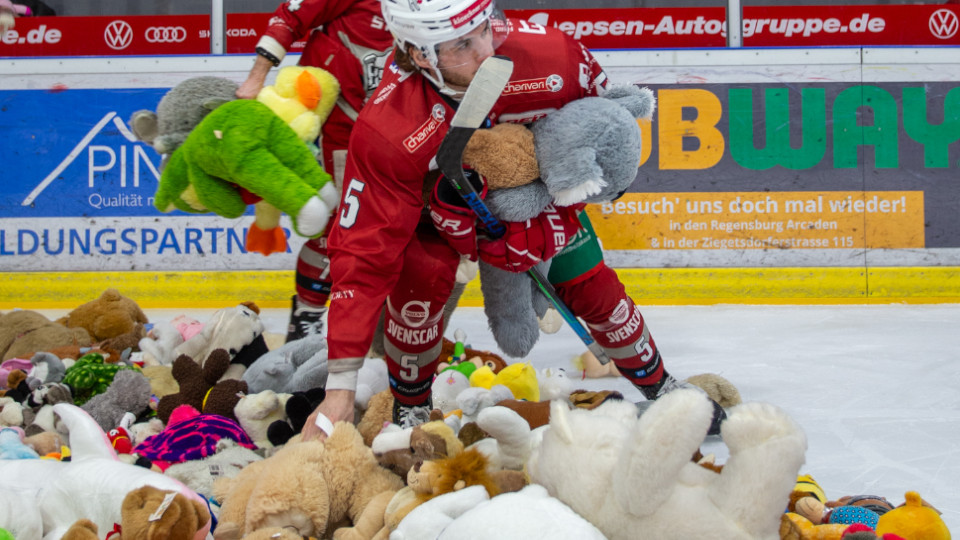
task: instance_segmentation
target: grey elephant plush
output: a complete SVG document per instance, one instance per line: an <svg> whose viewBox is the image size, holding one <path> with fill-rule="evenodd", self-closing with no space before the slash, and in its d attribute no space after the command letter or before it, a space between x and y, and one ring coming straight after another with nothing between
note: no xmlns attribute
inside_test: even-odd
<svg viewBox="0 0 960 540"><path fill-rule="evenodd" d="M634 182L641 155L641 135L637 120L651 118L655 107L653 91L633 85L613 85L600 97L588 97L571 102L531 124L529 129L507 123L474 133L464 155L464 162L487 178L489 190L486 202L493 214L504 221L523 221L539 214L549 204L566 206L583 203L602 203L617 199ZM548 312L549 303L527 274L504 271L480 261L479 271L485 310L491 330L500 349L509 356L521 358L526 356L538 340L540 329L538 321ZM545 276L548 272L550 261L545 261L537 266Z"/></svg>

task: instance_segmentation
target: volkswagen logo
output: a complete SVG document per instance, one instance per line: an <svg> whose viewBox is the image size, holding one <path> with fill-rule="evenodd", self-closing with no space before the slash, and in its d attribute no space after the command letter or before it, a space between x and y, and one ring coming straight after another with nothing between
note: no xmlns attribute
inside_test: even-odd
<svg viewBox="0 0 960 540"><path fill-rule="evenodd" d="M179 26L174 27L148 27L145 33L145 39L151 43L178 43L183 42L186 38L187 33L184 27Z"/></svg>
<svg viewBox="0 0 960 540"><path fill-rule="evenodd" d="M956 14L952 11L948 9L938 9L930 16L929 23L929 29L932 34L939 39L948 39L957 34L960 23Z"/></svg>
<svg viewBox="0 0 960 540"><path fill-rule="evenodd" d="M132 41L133 33L132 27L126 22L122 20L115 20L108 24L104 31L104 39L109 48L116 50L120 50L124 49L130 45Z"/></svg>

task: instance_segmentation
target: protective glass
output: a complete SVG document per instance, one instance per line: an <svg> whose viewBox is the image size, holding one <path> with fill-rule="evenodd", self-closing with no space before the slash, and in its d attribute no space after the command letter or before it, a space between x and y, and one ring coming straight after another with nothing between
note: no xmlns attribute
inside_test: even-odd
<svg viewBox="0 0 960 540"><path fill-rule="evenodd" d="M495 10L488 20L470 32L456 39L440 43L435 48L437 58L438 68L442 74L446 70L453 69L476 62L477 58L489 56L504 42L508 34L508 25L501 11Z"/></svg>

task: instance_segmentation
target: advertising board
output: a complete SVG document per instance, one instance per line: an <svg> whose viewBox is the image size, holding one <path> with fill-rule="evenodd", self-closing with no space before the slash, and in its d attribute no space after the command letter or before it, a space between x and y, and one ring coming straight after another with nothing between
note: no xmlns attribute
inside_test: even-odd
<svg viewBox="0 0 960 540"><path fill-rule="evenodd" d="M899 46L960 46L960 5L900 4L896 5L835 5L827 13L819 6L743 6L742 41L744 47ZM48 17L19 18L15 27L0 35L0 57L56 56L207 54L211 52L210 15L157 16ZM507 10L506 14L527 23L559 28L593 49L637 49L724 48L727 43L725 7L668 8L571 9ZM228 13L225 18L225 51L229 54L250 54L269 21L271 13ZM292 45L290 52L301 52L305 42L300 40Z"/></svg>
<svg viewBox="0 0 960 540"><path fill-rule="evenodd" d="M953 278L960 259L960 185L955 180L960 162L960 64L942 49L841 49L810 50L622 51L597 53L612 80L653 88L659 102L653 121L641 122L643 152L635 183L619 201L588 208L610 265L628 273L632 269L699 269L739 271L747 268L804 270L808 280L832 267L860 273L850 295L866 295L865 279L881 269L900 268L916 274L940 267ZM205 57L63 61L52 59L10 61L6 67L20 71L0 79L0 124L4 140L17 142L0 146L0 162L7 164L0 194L0 269L6 272L202 272L273 272L283 283L279 294L287 298L300 239L293 235L289 252L267 256L243 251L242 240L253 216L229 220L210 215L162 214L152 206L161 157L134 137L125 123L136 109L154 109L167 89L187 77L203 74L243 80L248 56ZM923 293L960 296L954 279L953 289Z"/></svg>

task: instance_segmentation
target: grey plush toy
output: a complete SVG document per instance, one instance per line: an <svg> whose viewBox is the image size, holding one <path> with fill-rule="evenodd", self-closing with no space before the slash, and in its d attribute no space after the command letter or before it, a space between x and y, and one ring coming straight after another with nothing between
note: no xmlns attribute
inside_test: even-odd
<svg viewBox="0 0 960 540"><path fill-rule="evenodd" d="M493 214L506 221L523 221L537 215L549 204L565 206L581 203L602 203L617 199L634 182L641 155L641 136L637 119L651 117L655 107L655 99L651 90L633 85L614 85L601 97L587 97L569 103L531 125L540 178L524 185L489 191L486 201ZM520 358L525 357L537 341L540 331L538 320L546 314L550 304L527 275L504 271L481 261L479 267L482 294L490 328L501 350L509 356ZM537 266L545 276L549 270L549 260Z"/></svg>
<svg viewBox="0 0 960 540"><path fill-rule="evenodd" d="M178 480L194 491L208 497L213 496L213 483L220 478L234 478L246 465L264 459L261 455L254 451L238 445L233 439L224 438L217 441L215 453L202 459L173 464L163 473ZM219 507L214 510L218 511Z"/></svg>
<svg viewBox="0 0 960 540"><path fill-rule="evenodd" d="M89 413L106 433L118 426L126 413L131 413L139 415L148 409L151 395L151 387L148 379L138 371L125 369L117 372L107 390L101 394L96 395L82 405L82 409Z"/></svg>
<svg viewBox="0 0 960 540"><path fill-rule="evenodd" d="M253 394L268 390L280 393L303 392L324 386L328 377L327 364L327 350L325 338L318 333L288 343L257 358L244 372L242 378L248 385L249 393Z"/></svg>
<svg viewBox="0 0 960 540"><path fill-rule="evenodd" d="M235 93L238 87L235 82L219 77L201 76L185 80L174 87L162 98L157 107L157 111L141 110L134 112L129 123L132 130L138 139L150 145L161 155L169 155L182 144L191 131L198 125L209 112L226 102L236 99Z"/></svg>
<svg viewBox="0 0 960 540"><path fill-rule="evenodd" d="M35 389L42 384L51 383L59 383L65 375L66 367L59 357L49 352L37 352L32 356L30 361L33 366L30 371L28 379L31 389Z"/></svg>

